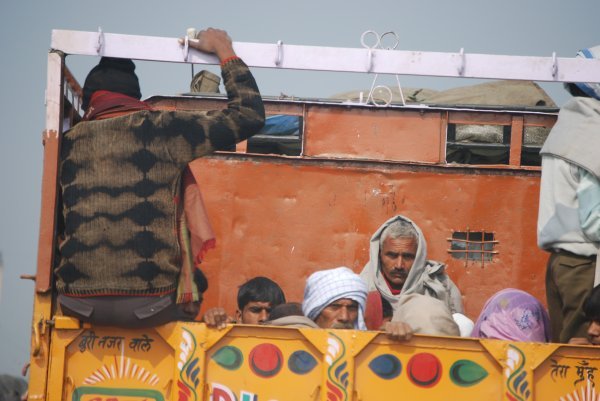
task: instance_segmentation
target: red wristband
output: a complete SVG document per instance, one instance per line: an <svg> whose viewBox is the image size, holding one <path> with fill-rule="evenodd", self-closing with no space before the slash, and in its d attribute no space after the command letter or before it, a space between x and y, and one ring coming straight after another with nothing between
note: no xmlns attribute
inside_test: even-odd
<svg viewBox="0 0 600 401"><path fill-rule="evenodd" d="M229 62L238 59L240 59L240 57L236 56L231 56L227 58L223 60L222 60L220 64L221 66L222 67L228 63Z"/></svg>

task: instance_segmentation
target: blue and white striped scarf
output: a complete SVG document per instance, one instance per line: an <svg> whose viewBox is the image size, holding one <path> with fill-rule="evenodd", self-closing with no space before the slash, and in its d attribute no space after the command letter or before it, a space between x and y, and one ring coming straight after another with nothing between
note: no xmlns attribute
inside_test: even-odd
<svg viewBox="0 0 600 401"><path fill-rule="evenodd" d="M339 267L332 269L318 271L310 275L307 281L304 293L304 298L302 306L304 315L314 321L317 318L323 309L335 301L344 298L353 300L357 302L359 306L358 318L354 325L355 329L362 330L366 330L366 326L364 320L364 312L367 293L367 288L365 283L360 276L347 267Z"/></svg>

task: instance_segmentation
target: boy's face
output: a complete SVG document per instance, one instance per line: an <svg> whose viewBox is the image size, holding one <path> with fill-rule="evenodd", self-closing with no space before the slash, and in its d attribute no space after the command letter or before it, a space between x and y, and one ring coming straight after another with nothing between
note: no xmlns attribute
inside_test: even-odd
<svg viewBox="0 0 600 401"><path fill-rule="evenodd" d="M271 310L271 302L264 302L252 301L247 303L244 307L242 311L237 310L236 315L238 321L243 324L254 324L256 325L261 324L268 320Z"/></svg>

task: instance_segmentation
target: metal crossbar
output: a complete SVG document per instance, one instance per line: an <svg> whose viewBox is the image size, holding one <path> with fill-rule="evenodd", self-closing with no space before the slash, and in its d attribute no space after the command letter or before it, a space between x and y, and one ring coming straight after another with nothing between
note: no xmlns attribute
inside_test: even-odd
<svg viewBox="0 0 600 401"><path fill-rule="evenodd" d="M538 57L464 53L463 49L456 53L405 51L391 49L347 48L290 45L279 43L269 44L242 42L234 42L234 50L250 67L323 71L358 72L381 74L521 80L556 82L600 82L600 60L578 58ZM193 50L179 43L177 38L142 36L106 33L62 30L52 30L51 48L66 54L115 57L181 63L206 64L218 64L217 57Z"/></svg>

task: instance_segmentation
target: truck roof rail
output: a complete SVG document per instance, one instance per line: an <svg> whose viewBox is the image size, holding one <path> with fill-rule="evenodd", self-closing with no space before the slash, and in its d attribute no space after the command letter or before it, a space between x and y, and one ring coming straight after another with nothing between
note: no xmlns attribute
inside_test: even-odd
<svg viewBox="0 0 600 401"><path fill-rule="evenodd" d="M555 53L548 57L538 57L465 53L463 49L455 53L410 51L376 48L363 44L364 48L350 48L291 45L280 42L272 44L241 42L234 42L234 50L251 67L323 71L356 72L383 74L491 79L527 80L553 82L600 82L600 60L594 59L556 57ZM51 48L67 54L101 56L181 63L202 64L219 64L215 56L202 53L180 44L176 38L104 33L100 28L98 32L52 30Z"/></svg>

